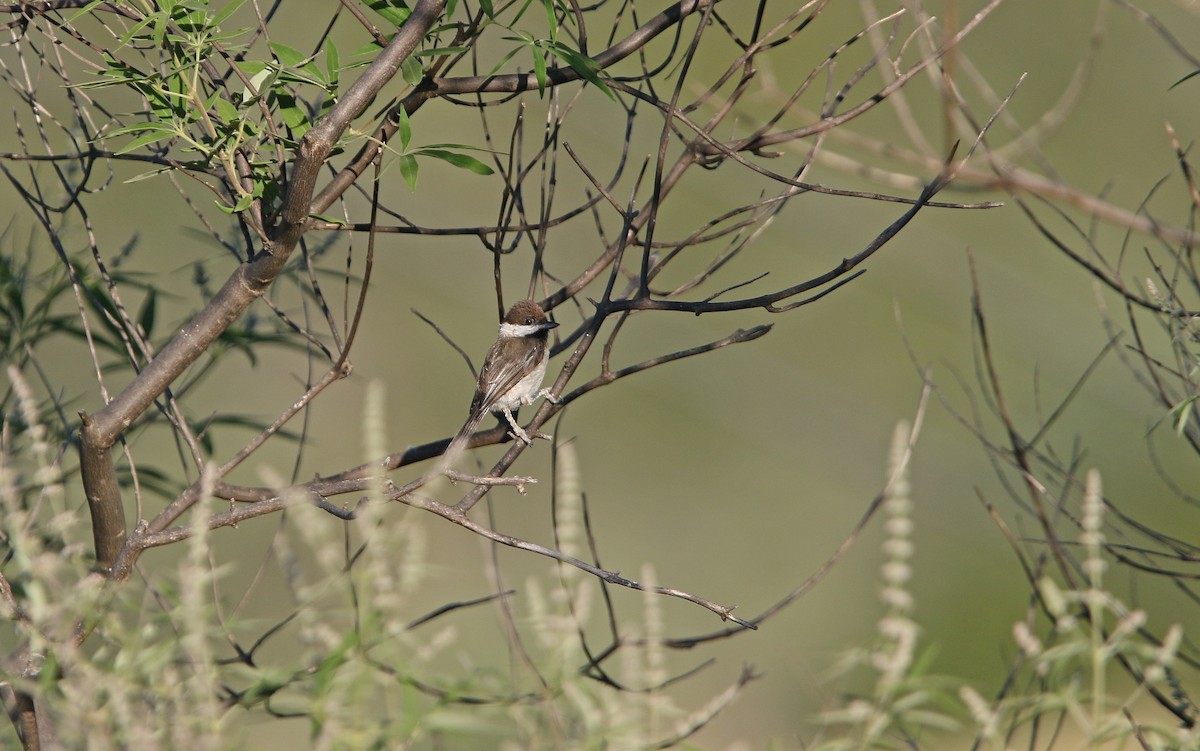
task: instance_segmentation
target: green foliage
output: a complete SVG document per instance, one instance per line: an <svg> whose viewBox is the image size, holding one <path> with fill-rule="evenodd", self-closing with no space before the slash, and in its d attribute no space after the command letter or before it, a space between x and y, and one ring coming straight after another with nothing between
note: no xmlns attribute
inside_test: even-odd
<svg viewBox="0 0 1200 751"><path fill-rule="evenodd" d="M873 644L845 655L837 672L845 677L862 671L871 676L872 689L869 694L850 698L837 707L827 709L819 716L823 731L818 751L848 751L852 749L905 749L935 731L953 731L960 727L951 698L958 682L952 678L929 675L928 668L933 656L932 650L918 653L920 626L910 617L915 604L910 591L913 521L906 453L909 427L901 423L894 433L889 470L890 490L884 504L886 538L883 545L886 558L881 570L884 585L880 597L887 611L878 624L879 639Z"/></svg>
<svg viewBox="0 0 1200 751"><path fill-rule="evenodd" d="M445 656L460 649L454 627L397 617L414 609L414 594L428 575L424 529L411 518L396 518L377 500L344 529L299 498L272 547L295 607L278 623L228 613L220 604L236 584L204 522L214 509L205 502L192 509L185 555L155 561L155 597L149 601L132 587L109 588L91 571L83 508L67 503L58 459L23 375L11 365L8 372L23 420L0 459L0 536L8 551L2 572L9 591L0 601L28 655L19 672L7 671L3 680L33 696L67 747L223 749L239 744L245 720L262 715L307 718L312 746L338 749L393 748L397 745L492 745L498 737L516 738L524 748L630 749L677 742L719 713L737 693L737 685L694 712L682 711L661 687L671 683L662 638L661 597L646 594L639 633L623 623L623 639L644 645L629 652L618 673L620 685L647 690L613 690L578 669L591 661L577 633L596 606L594 584L573 567L561 570L554 593L533 579L521 589L523 652L536 662L539 690L532 698L515 691L510 677L471 663L457 680L448 676ZM1144 748L1182 750L1200 743L1195 731L1133 719L1150 689L1169 692L1183 630L1173 625L1159 644L1143 638L1148 615L1128 607L1104 588L1105 546L1099 474L1091 472L1079 512L1082 583L1068 588L1045 576L1036 587L1046 618L1019 621L1013 630L1020 657L1007 688L988 701L959 678L931 675L932 650L921 646L911 593L912 505L903 456L907 429L897 429L885 511L881 597L885 608L876 642L847 656L843 672L871 675L871 690L824 711L818 750L921 748L971 732L981 748L1007 749L1014 737L1031 749L1054 749L1078 736L1077 748L1101 748L1136 737ZM571 444L559 447L556 481L559 492L557 531L563 553L583 556L587 549L578 463ZM378 456L386 444L381 387L373 383L364 406L364 456ZM1142 680L1120 692L1110 677L1129 664ZM77 646L80 630L90 633L89 649ZM652 570L639 577L653 585Z"/></svg>
<svg viewBox="0 0 1200 751"><path fill-rule="evenodd" d="M534 0L510 3L504 9L511 15L498 14L494 5L488 0L484 0L479 7L490 22L513 33L502 38L506 41L517 43L493 65L489 75L495 74L505 67L513 58L524 50L529 52L539 93L544 96L548 80L549 58L556 57L587 82L594 86L611 99L615 100L615 94L605 80L606 73L594 60L579 49L571 46L560 39L560 21L574 24L576 15L567 4L553 0L543 0L546 22L545 35L517 27Z"/></svg>
<svg viewBox="0 0 1200 751"><path fill-rule="evenodd" d="M1146 638L1147 613L1127 605L1103 586L1107 564L1103 531L1104 503L1101 495L1099 472L1091 470L1082 502L1080 545L1084 553L1081 565L1085 581L1068 588L1045 576L1037 583L1038 595L1049 618L1044 637L1037 636L1029 622L1017 622L1013 631L1022 655L1015 681L1025 690L1004 697L985 712L976 702L972 713L986 747L1000 749L1008 747L1002 729L1008 727L1030 736L1038 749L1054 747L1051 737L1038 742L1035 728L1045 722L1060 723L1087 748L1099 748L1111 743L1139 743L1146 749L1193 749L1200 740L1200 732L1145 719L1142 704L1153 689L1171 694L1170 678L1184 632L1178 623L1170 626L1161 642ZM1127 688L1113 682L1113 676L1122 674L1126 665L1141 679Z"/></svg>
<svg viewBox="0 0 1200 751"><path fill-rule="evenodd" d="M615 94L603 79L602 70L596 62L579 51L553 38L541 39L528 32L517 30L515 36L505 36L505 40L520 43L502 58L491 71L494 74L523 50L528 50L531 55L535 78L538 84L539 94L544 95L548 80L548 56L557 57L589 83L595 86L611 99L615 99Z"/></svg>
<svg viewBox="0 0 1200 751"><path fill-rule="evenodd" d="M1161 642L1146 638L1147 613L1128 607L1102 585L1106 562L1099 472L1090 472L1082 503L1080 545L1085 554L1080 566L1087 581L1066 589L1047 575L1037 583L1037 595L1049 617L1044 638L1034 634L1033 620L1016 622L1013 631L1021 655L1005 688L998 690L996 700L989 700L960 678L927 673L930 651L917 658L919 625L908 617L913 604L907 588L911 522L907 477L895 469L908 430L898 430L893 448L892 491L885 504L886 528L883 599L888 611L879 623L880 638L873 645L851 652L842 662L841 675L867 674L874 680L871 693L848 698L820 714L821 738L814 751L885 750L923 747L962 737L961 728L970 728L978 748L1002 750L1017 747L1034 749L1126 747L1136 741L1142 748L1169 751L1197 748L1200 731L1142 719L1150 690L1171 694L1172 670L1184 633L1178 624L1170 626ZM1140 679L1121 694L1114 691L1113 676L1125 674L1127 665Z"/></svg>
<svg viewBox="0 0 1200 751"><path fill-rule="evenodd" d="M23 257L0 253L0 352L5 362L18 362L23 359L26 348L36 348L46 339L56 334L74 335L78 330L78 316L72 311L60 310L60 301L70 290L70 279L61 264L54 264L45 270L39 271L33 268L32 246ZM4 245L9 248L10 238L3 238Z"/></svg>
<svg viewBox="0 0 1200 751"><path fill-rule="evenodd" d="M399 111L399 125L398 134L400 141L398 160L401 174L410 189L415 192L419 175L419 159L435 159L478 175L490 175L495 172L492 168L475 158L462 152L470 150L487 151L462 144L453 144L441 143L418 147L411 147L412 133L412 124L407 114L402 107Z"/></svg>
<svg viewBox="0 0 1200 751"><path fill-rule="evenodd" d="M123 86L145 98L146 110L130 114L131 122L101 131L96 139L115 144L117 155L151 148L162 156L181 151L168 168L156 168L134 179L157 175L169 168L223 173L224 183L237 191L230 201L217 200L218 207L232 214L246 210L255 199L265 199L269 213L278 194L277 147L291 152L300 137L335 103L340 83L341 61L332 39L326 42L321 66L315 57L273 40L267 43L267 55L253 56L259 48L250 46L254 29L225 29L222 25L232 19L244 0L236 0L214 11L204 2L165 3L130 27L118 44L104 53L105 67L96 79L77 88L90 89ZM207 72L219 61L229 62L228 74L238 84L214 87ZM150 57L138 64L129 60L151 46L162 52L162 62L150 65ZM250 186L244 186L236 160L245 158L249 166Z"/></svg>
<svg viewBox="0 0 1200 751"><path fill-rule="evenodd" d="M397 27L401 26L411 14L411 11L404 2L394 2L390 0L368 0L365 5L378 14L387 22Z"/></svg>
<svg viewBox="0 0 1200 751"><path fill-rule="evenodd" d="M523 748L638 749L705 719L729 702L726 695L690 715L678 709L660 687L668 682L662 637L661 597L646 595L641 629L627 636L646 639L647 647L631 651L619 669L608 668L626 685L650 688L624 692L593 680L578 669L589 661L578 636L578 624L595 606L595 586L575 569L564 569L552 594L535 580L524 586L515 623L527 631L522 648L535 663L540 688L532 695L515 690L510 675L466 662L453 621L409 619L416 610L414 594L429 575L426 538L418 519L392 516L386 503L372 502L344 529L299 498L272 545L293 610L279 622L243 615L230 605L241 597L240 576L222 560L221 534L205 531L212 503L199 503L188 515L197 533L183 543L183 554L153 559L154 597L130 587L107 587L90 569L81 507L66 504L61 478L20 372L9 370L22 395L29 426L17 436L16 453L0 455L0 532L10 551L2 571L14 594L0 599L20 641L30 646L23 672L2 675L11 686L30 693L66 748L223 749L243 746L248 721L286 717L307 718L311 747L349 750L447 746L493 747L500 737L516 738ZM364 452L373 457L383 439L382 388L372 386L364 410ZM582 553L585 546L580 495L564 499L561 531L566 549ZM578 462L567 448L559 472L577 478ZM89 631L88 649L77 646L80 628ZM13 729L0 727L0 739L11 740Z"/></svg>
<svg viewBox="0 0 1200 751"><path fill-rule="evenodd" d="M174 333L175 320L162 320L167 301L172 308L178 301L155 284L156 276L127 268L137 246L131 245L96 272L85 255L39 267L45 261L31 244L23 255L11 252L11 244L0 255L0 350L4 361L21 371L39 366L42 350L70 347L81 367L99 369L109 373L133 370L142 352L142 342L154 349ZM253 366L268 346L304 352L307 346L275 317L248 316L227 329L205 356L211 364L234 352L243 355ZM73 475L74 451L67 451L74 425L64 418L83 397L77 384L58 383L43 401L32 406L35 413L57 412L61 419L43 421L40 429L47 431L48 439L65 449L56 471ZM218 437L227 434L216 427L258 432L267 425L263 420L235 414L206 414L195 418L184 417L201 448L214 454ZM138 488L171 498L187 485L172 470L146 463L138 465L136 478L127 463L116 466L121 487ZM24 416L28 411L19 407L17 390L11 386L0 397L0 415L12 426L25 429ZM184 391L214 374L212 368L200 368L182 387ZM154 429L153 419L134 424L130 435L139 436ZM277 434L285 441L299 441L298 433L284 429ZM81 324L80 308L87 312L88 326Z"/></svg>
<svg viewBox="0 0 1200 751"><path fill-rule="evenodd" d="M213 8L201 0L188 0L162 4L132 26L103 57L103 67L92 82L76 85L83 90L122 86L139 94L147 108L128 116L129 122L102 130L96 139L112 146L118 156L148 150L170 161L131 178L138 181L174 169L218 173L234 195L214 202L221 211L237 215L261 199L268 217L277 210L282 166L280 152L291 156L302 136L336 104L344 70L364 65L380 49L376 43L363 48L346 65L332 37L326 37L320 51L310 54L279 41L267 40L265 50L254 42L254 29L231 26L244 0ZM506 39L521 43L496 62L493 73L524 48L530 52L539 89L544 95L550 58L556 58L611 98L615 97L596 61L559 39L559 18L573 21L574 15L566 5L544 2L548 37L515 27L533 0L509 5L499 14L491 2L481 6L488 23L514 32ZM466 152L483 148L443 142L411 149L408 138L403 136L397 159L404 182L415 191L421 161L433 159L479 175L493 175L493 169ZM417 52L403 61L400 75L409 86L417 86L425 76L427 61L465 54L470 47L444 43L443 36L460 28L449 24L433 29ZM412 13L404 3L372 0L364 4L391 26L400 27ZM214 86L206 72L217 64L226 64L231 85ZM161 50L162 61L132 59L150 48ZM249 171L238 166L242 159Z"/></svg>
<svg viewBox="0 0 1200 751"><path fill-rule="evenodd" d="M210 501L195 505L187 522L196 533L172 549L148 552L133 584L106 584L94 568L86 499L70 498L63 479L74 473L70 410L77 397L39 373L41 404L26 379L39 371L38 350L66 342L101 379L139 369L179 326L172 300L148 277L120 267L120 258L80 258L68 243L55 244L56 262L44 270L6 241L0 260L0 337L10 385L0 407L0 603L12 655L0 682L32 697L67 748L235 748L249 723L274 718L300 717L314 748L493 747L503 738L523 748L629 749L678 746L725 708L746 681L738 681L691 712L676 703L659 596L648 593L636 620L601 611L596 583L570 568L522 584L520 596L498 610L512 636L502 660L477 665L450 619L422 619L416 589L429 575L423 526L383 503L386 483L378 477L358 518L342 524L298 496L282 519L262 565L286 599L285 614L249 615L234 604L259 593L259 576L230 575L222 537L205 526L222 508ZM934 648L923 646L911 594L912 514L901 430L894 450L885 522L883 608L876 639L847 656L842 669L868 687L822 713L819 749L901 749L974 738L984 748L1051 748L1066 744L1041 727L1069 728L1082 749L1124 744L1159 749L1196 748L1200 738L1165 721L1145 721L1140 709L1148 694L1171 695L1184 629L1171 625L1158 640L1149 635L1150 616L1107 591L1099 476L1092 477L1080 508L1078 581L1042 575L1032 588L1042 612L1017 623L1013 683L985 697L955 676L933 675ZM179 172L215 195L215 206L245 231L250 210L261 209L263 222L226 247L239 263L269 236L299 141L337 105L344 87L412 15L399 0L361 2L389 28L371 31L370 42L344 55L330 35L310 46L272 39L243 0L213 6L201 0L123 6L111 45L74 37L95 72L71 94L119 89L135 101L94 136L113 156L147 158L152 167L130 181ZM493 73L524 60L543 98L563 67L614 100L613 79L587 53L575 6L561 0L448 4L445 18L402 63L392 100L371 105L372 127L353 126L335 149L346 149L394 112L397 130L385 153L414 192L423 166L439 162L483 177L494 173L476 145L440 142L412 121L399 99L469 53ZM282 305L271 315L248 313L226 328L187 374L123 429L117 451L154 440L168 420L184 455L183 471L124 459L114 469L141 512L147 490L173 499L217 451L218 436L262 431L264 422L236 414L192 415L175 399L212 373L211 365L234 352L255 366L269 344L327 356L342 344L291 321ZM591 558L573 447L557 453L556 544L565 554ZM321 257L333 243L312 242L273 283L270 296L299 292L304 312L337 317L318 290ZM395 449L385 438L381 387L371 387L362 419L365 462ZM623 664L600 666L581 636L595 620L607 620ZM1166 328L1183 350L1178 369L1188 383L1195 370L1196 319L1175 315ZM1179 434L1193 432L1195 394L1174 400L1170 415ZM335 277L348 293L362 283L346 260ZM67 18L68 25L100 7L98 0ZM287 488L290 480L272 476L264 487Z"/></svg>

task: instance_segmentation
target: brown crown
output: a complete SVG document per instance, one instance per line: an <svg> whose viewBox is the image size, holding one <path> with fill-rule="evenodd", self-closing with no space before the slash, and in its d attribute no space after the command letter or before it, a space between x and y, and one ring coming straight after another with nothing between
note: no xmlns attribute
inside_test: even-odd
<svg viewBox="0 0 1200 751"><path fill-rule="evenodd" d="M510 308L504 318L504 322L513 325L526 325L541 324L547 321L547 315L540 306L532 300L526 299L517 302Z"/></svg>

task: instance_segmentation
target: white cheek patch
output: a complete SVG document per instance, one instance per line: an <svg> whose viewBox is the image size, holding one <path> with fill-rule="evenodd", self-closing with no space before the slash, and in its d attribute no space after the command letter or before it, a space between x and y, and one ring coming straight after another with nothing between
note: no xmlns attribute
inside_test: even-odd
<svg viewBox="0 0 1200 751"><path fill-rule="evenodd" d="M504 322L499 325L499 337L522 337L529 336L541 330L541 327L537 325L521 325Z"/></svg>

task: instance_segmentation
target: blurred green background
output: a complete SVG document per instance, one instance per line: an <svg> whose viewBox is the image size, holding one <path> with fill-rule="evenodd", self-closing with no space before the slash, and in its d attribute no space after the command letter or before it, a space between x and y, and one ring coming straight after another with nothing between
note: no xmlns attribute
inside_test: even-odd
<svg viewBox="0 0 1200 751"><path fill-rule="evenodd" d="M896 422L913 419L926 366L951 408L968 413L977 387L968 251L973 254L995 353L1015 418L1032 433L1109 341L1093 280L1048 244L1014 205L988 211L927 210L868 264L868 274L816 304L777 317L758 310L720 317L646 316L631 319L616 355L621 364L718 338L741 326L775 324L766 338L631 377L574 404L550 430L578 446L594 532L605 567L637 578L648 564L660 583L738 606L742 618L755 615L802 582L835 550L884 483L887 448ZM1055 104L1091 47L1097 14L1105 16L1091 76L1063 123L1043 144L1044 156L1065 183L1133 210L1161 177L1173 176L1160 220L1182 225L1187 205L1163 123L1172 123L1186 146L1200 134L1197 80L1170 87L1191 70L1152 29L1118 4L1073 0L1049 4L1016 0L1002 5L964 44L961 51L999 92L1027 74L1009 109L1026 126ZM464 416L474 381L460 359L411 309L434 320L478 361L495 334L490 255L475 240L381 236L363 330L352 358L355 374L320 397L307 417L308 444L294 477L333 472L367 460L360 436L365 388L374 380L386 386L386 422L391 451L453 434ZM935 671L967 676L985 690L998 684L1013 652L1011 624L1024 617L1030 594L1013 554L980 502L987 498L1020 534L1035 534L1013 509L976 438L934 397L911 465L917 546L913 587L924 645L936 647ZM834 693L854 686L830 680L828 667L843 653L872 639L879 616L880 531L876 523L816 588L756 631L673 657L672 668L687 669L712 656L718 661L680 689L681 704L702 702L749 663L762 675L727 712L694 739L707 748L742 740L759 749L772 737L791 747L812 734L811 715ZM1147 456L1148 441L1178 483L1195 488L1195 457L1173 436L1159 409L1118 360L1108 356L1051 433L1065 451L1078 439L1116 504L1145 522L1186 532L1196 523L1169 494ZM175 296L159 315L175 324L195 308L190 271L202 259L218 281L229 264L178 200L154 180L115 186L92 209L97 233L110 248L136 235L135 263ZM739 281L770 270L759 291L822 273L861 248L904 210L896 205L812 195L797 198L724 279ZM234 357L192 397L193 414L220 409L269 420L303 390L307 364L293 352L271 351L255 365ZM465 530L399 505L388 512L428 534L429 577L418 608L401 617L489 593L489 549ZM498 180L429 166L413 194L395 172L385 176L385 201L423 225L462 226L494 218ZM660 237L673 237L762 185L731 166L696 178L659 227ZM491 512L500 531L551 544L548 481L523 496L504 490L491 494ZM469 656L447 661L449 676L471 663L507 670L510 659L494 612L476 609L450 618ZM617 154L623 129L599 96L568 124L564 139L602 164ZM479 142L475 112L432 104L414 119L415 141ZM218 557L251 569L261 560L278 520L266 518L215 534ZM589 222L551 232L551 269L566 276L601 248ZM810 51L818 60L862 25L859 4L834 3L811 36L828 46ZM1142 2L1186 46L1200 49L1200 19L1190 3ZM680 601L664 603L668 635L703 634L722 625L714 615ZM508 585L521 591L531 576L552 584L555 571L542 559L504 549L498 553ZM248 731L255 748L284 748L307 739L308 724L271 722ZM283 445L260 453L230 479L259 484L263 466L291 475L294 456ZM911 89L911 100L931 142L945 141L936 99L925 82ZM880 186L819 161L807 179L832 186L878 191ZM532 256L526 247L504 260L508 300L524 294ZM904 138L885 107L853 124L851 129L885 141ZM79 408L95 409L100 400L73 350L52 365L63 372L78 369ZM1138 593L1157 626L1182 616L1153 588ZM516 471L549 479L549 448L540 443L524 454ZM1111 258L1125 239L1123 228L1100 225L1096 245ZM614 588L617 613L636 621L642 596ZM950 191L942 200L1006 200L1003 194ZM234 451L246 436L218 437L218 457ZM299 317L306 309L281 289L275 301ZM578 383L599 371L596 349L575 378ZM829 149L872 163L874 158L833 140ZM15 211L9 242L32 231ZM326 267L337 271L345 246L332 249ZM958 3L960 24L981 4ZM1155 240L1130 237L1131 256ZM149 462L156 447L133 446ZM578 319L561 309L564 330Z"/></svg>

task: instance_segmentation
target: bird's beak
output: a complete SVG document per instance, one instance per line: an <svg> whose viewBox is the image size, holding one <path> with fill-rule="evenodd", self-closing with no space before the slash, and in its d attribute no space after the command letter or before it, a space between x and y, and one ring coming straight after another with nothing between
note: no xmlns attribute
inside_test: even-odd
<svg viewBox="0 0 1200 751"><path fill-rule="evenodd" d="M542 330L549 330L556 327L560 324L555 321L548 321L540 325Z"/></svg>

